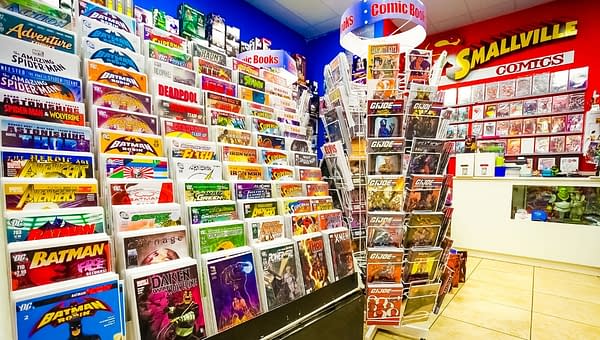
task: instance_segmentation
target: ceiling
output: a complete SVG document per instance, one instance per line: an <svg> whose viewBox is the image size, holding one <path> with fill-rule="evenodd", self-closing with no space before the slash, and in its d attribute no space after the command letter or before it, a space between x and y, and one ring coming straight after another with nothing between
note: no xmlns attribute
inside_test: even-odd
<svg viewBox="0 0 600 340"><path fill-rule="evenodd" d="M341 14L357 0L245 0L249 3L308 39L312 39L339 28ZM425 3L427 10L427 34L437 33L513 12L552 1L554 0L421 0Z"/></svg>

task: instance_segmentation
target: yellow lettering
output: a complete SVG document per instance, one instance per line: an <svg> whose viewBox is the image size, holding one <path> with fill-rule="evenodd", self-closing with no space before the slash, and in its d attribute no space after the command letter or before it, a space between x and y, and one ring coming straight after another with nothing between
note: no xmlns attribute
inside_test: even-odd
<svg viewBox="0 0 600 340"><path fill-rule="evenodd" d="M522 48L528 47L530 43L533 36L533 31L527 31L529 32L524 32L520 33L519 38L520 36L520 43Z"/></svg>
<svg viewBox="0 0 600 340"><path fill-rule="evenodd" d="M570 21L566 23L565 24L564 37L568 37L577 35L578 32L577 27L578 21L574 20L576 21Z"/></svg>
<svg viewBox="0 0 600 340"><path fill-rule="evenodd" d="M517 35L513 35L511 38L511 45L508 53L514 51L515 51L521 48L521 46L517 41L518 36Z"/></svg>
<svg viewBox="0 0 600 340"><path fill-rule="evenodd" d="M548 35L548 27L542 27L541 30L540 39L540 43L546 42L552 40L552 36L550 35Z"/></svg>
<svg viewBox="0 0 600 340"><path fill-rule="evenodd" d="M503 38L501 41L500 48L500 55L508 54L511 51L510 47L508 47L506 46L507 42L507 38ZM511 39L511 41L515 40L516 39ZM516 38L514 35L512 38Z"/></svg>
<svg viewBox="0 0 600 340"><path fill-rule="evenodd" d="M538 28L533 31L533 40L532 45L537 45L539 43L540 29Z"/></svg>
<svg viewBox="0 0 600 340"><path fill-rule="evenodd" d="M495 58L499 57L499 51L497 42L492 42L489 46L488 48L487 55L484 62L487 62L493 58Z"/></svg>

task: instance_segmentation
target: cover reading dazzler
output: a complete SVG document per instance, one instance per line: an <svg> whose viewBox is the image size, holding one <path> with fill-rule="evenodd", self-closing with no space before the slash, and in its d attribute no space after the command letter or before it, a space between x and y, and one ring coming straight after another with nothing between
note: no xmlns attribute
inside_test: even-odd
<svg viewBox="0 0 600 340"><path fill-rule="evenodd" d="M92 279L87 278L75 280L54 289L20 294L15 294L14 299L16 315L15 320L15 336L20 340L74 339L97 340L108 340L123 339L125 326L122 316L124 312L119 285L118 276L112 273L102 275Z"/></svg>

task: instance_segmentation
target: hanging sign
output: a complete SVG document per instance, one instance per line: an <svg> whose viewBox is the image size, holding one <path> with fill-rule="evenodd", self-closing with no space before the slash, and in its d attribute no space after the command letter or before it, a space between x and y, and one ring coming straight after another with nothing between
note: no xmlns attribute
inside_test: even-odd
<svg viewBox="0 0 600 340"><path fill-rule="evenodd" d="M293 83L297 81L298 78L296 64L295 60L284 50L253 50L239 54L238 58L246 62L262 68L270 68L278 70L279 74L287 79L289 83Z"/></svg>

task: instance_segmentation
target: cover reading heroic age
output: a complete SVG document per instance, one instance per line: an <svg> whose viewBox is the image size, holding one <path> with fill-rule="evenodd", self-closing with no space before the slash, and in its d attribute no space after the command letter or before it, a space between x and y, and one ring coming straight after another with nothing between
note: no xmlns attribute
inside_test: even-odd
<svg viewBox="0 0 600 340"><path fill-rule="evenodd" d="M259 287L264 290L264 296L266 296L267 308L271 310L290 302L302 296L304 292L301 281L301 277L297 274L297 267L293 244L287 244L276 247L265 249L260 252L263 274L263 284Z"/></svg>
<svg viewBox="0 0 600 340"><path fill-rule="evenodd" d="M300 265L302 272L304 285L306 293L306 295L329 284L328 273L324 250L324 242L320 234L313 237L304 239L297 241L300 260Z"/></svg>
<svg viewBox="0 0 600 340"><path fill-rule="evenodd" d="M89 284L57 293L16 301L16 335L18 339L42 340L55 339L107 340L123 339L124 335L121 329L125 327L121 320L120 298L118 280L112 280L101 283Z"/></svg>
<svg viewBox="0 0 600 340"><path fill-rule="evenodd" d="M195 264L175 269L163 271L134 279L133 287L134 291L129 294L135 294L135 310L137 314L134 318L139 322L133 326L138 328L140 339L145 340L201 339L206 337L205 325L198 278L197 266Z"/></svg>
<svg viewBox="0 0 600 340"><path fill-rule="evenodd" d="M11 149L7 148L0 153L0 158L2 162L2 173L4 177L23 177L68 178L94 178L94 158L92 154L86 153L46 152L27 149Z"/></svg>
<svg viewBox="0 0 600 340"><path fill-rule="evenodd" d="M248 252L219 259L208 263L208 280L210 284L210 292L213 303L213 311L216 321L218 333L251 319L257 316L260 312L259 294L257 286L256 273L252 253Z"/></svg>

